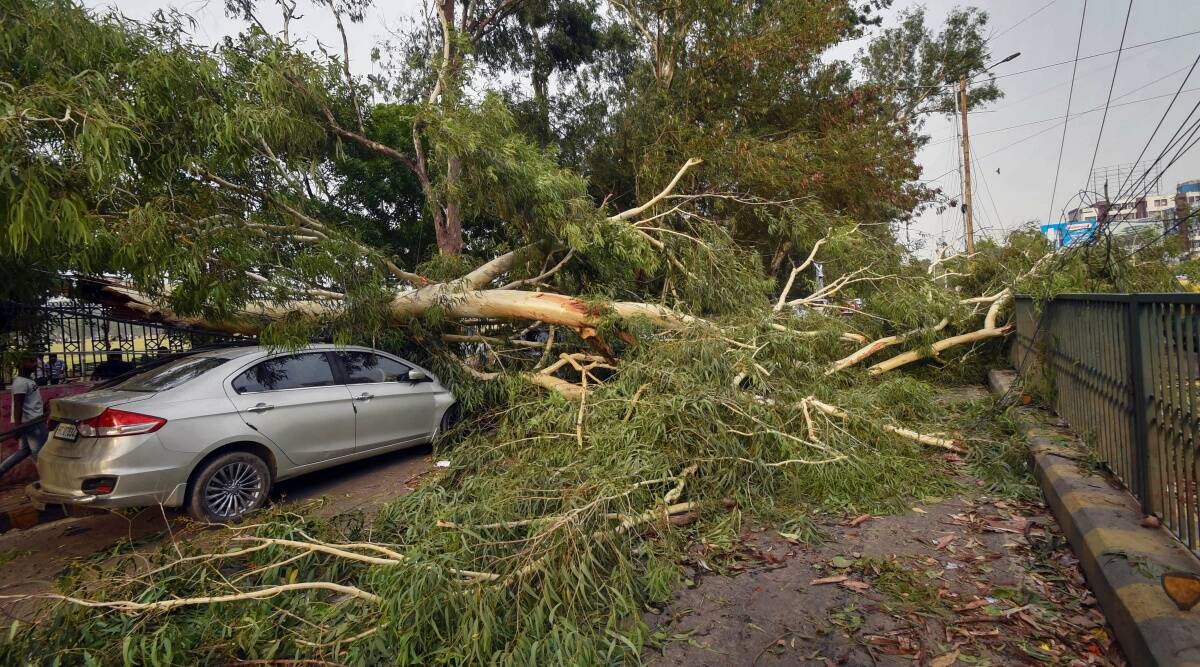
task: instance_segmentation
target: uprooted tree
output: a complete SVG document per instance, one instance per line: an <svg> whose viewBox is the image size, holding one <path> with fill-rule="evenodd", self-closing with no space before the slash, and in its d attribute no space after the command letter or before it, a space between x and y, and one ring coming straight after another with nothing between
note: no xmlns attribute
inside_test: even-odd
<svg viewBox="0 0 1200 667"><path fill-rule="evenodd" d="M200 662L238 658L321 660L343 663L590 663L634 660L647 635L639 613L682 581L684 548L692 543L691 568L721 570L734 554L743 515L804 532L813 513L886 509L951 486L944 469L966 460L989 470L1020 468L982 421L934 401L932 385L894 370L932 359L920 372L964 377L1003 335L1013 291L1038 281L1047 248L1034 234L1004 247L982 242L978 256L915 261L891 230L932 194L913 183L921 114L940 107L906 92L979 71L986 59L978 14L955 15L951 28L934 37L913 16L866 54L861 78L852 64L822 57L830 45L861 35L873 17L854 1L776 0L748 9L720 0L681 3L489 0L436 3L383 54L394 77L356 78L347 39L332 53L306 53L287 31L298 6L283 0L284 32L267 32L253 3L227 3L252 26L211 50L191 43L179 16L144 23L94 14L61 0L12 0L4 4L0 40L0 193L4 201L0 292L5 298L50 289L60 275L80 275L150 316L259 336L265 343L288 347L317 337L389 347L424 360L452 385L468 417L452 436L450 473L389 505L369 525L350 517L328 522L283 512L126 566L76 572L36 633L12 633L0 652L9 661ZM531 77L533 98L490 88L483 76ZM364 18L364 4L317 3L338 26ZM830 279L821 287L811 270L817 261ZM900 88L883 73L904 66Z"/></svg>

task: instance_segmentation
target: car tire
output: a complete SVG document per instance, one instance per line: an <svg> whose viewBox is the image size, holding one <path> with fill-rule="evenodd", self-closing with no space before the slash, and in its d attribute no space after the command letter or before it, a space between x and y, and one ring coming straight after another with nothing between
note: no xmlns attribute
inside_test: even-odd
<svg viewBox="0 0 1200 667"><path fill-rule="evenodd" d="M214 523L229 523L236 522L265 504L272 485L270 468L261 458L248 452L233 451L219 455L203 464L196 474L189 488L187 510L190 515L199 520Z"/></svg>
<svg viewBox="0 0 1200 667"><path fill-rule="evenodd" d="M436 437L445 433L455 426L461 419L461 410L458 403L454 403L444 412L438 426Z"/></svg>

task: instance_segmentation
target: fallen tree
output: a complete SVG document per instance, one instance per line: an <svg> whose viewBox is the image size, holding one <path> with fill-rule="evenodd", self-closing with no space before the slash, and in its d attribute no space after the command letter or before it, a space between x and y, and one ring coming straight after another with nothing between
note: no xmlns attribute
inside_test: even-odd
<svg viewBox="0 0 1200 667"><path fill-rule="evenodd" d="M971 408L938 404L934 385L896 371L941 352L941 361L1005 334L1003 277L959 290L968 271L949 258L934 272L901 248L888 230L896 211L912 206L912 140L896 130L894 109L800 72L820 67L823 48L846 34L845 15L816 3L776 3L760 15L728 17L748 40L704 42L723 52L686 54L698 27L728 12L728 2L680 21L638 66L665 93L679 80L695 95L714 77L765 106L723 109L706 152L681 152L666 141L696 133L689 123L647 131L662 138L594 170L615 187L598 191L550 147L526 137L511 102L498 93L467 94L473 54L486 51L491 30L521 30L515 2L437 3L403 60L425 64L384 103L350 73L348 46L339 59L300 53L293 41L260 28L211 51L188 43L178 26L105 18L47 0L19 0L10 39L0 43L11 81L1 144L24 178L0 183L10 208L4 235L29 265L74 274L145 317L248 335L283 349L318 337L385 348L429 364L458 396L466 418L434 446L452 464L371 517L325 520L283 508L154 554L121 546L113 564L81 564L37 628L0 645L0 663L44 660L219 663L248 659L363 664L594 664L636 660L647 633L639 618L687 578L734 563L742 530L753 520L791 531L811 530L818 516L898 510L951 489L954 461L989 461L1002 433L967 419ZM618 127L649 111L634 99L598 125ZM745 48L772 77L743 78ZM815 122L801 110L818 99L834 120ZM644 7L618 6L636 36ZM598 156L625 144L612 135L594 138ZM809 273L819 260L832 279L822 287ZM857 367L894 348L898 353L862 373ZM783 90L809 96L776 105ZM78 44L68 59L56 44Z"/></svg>

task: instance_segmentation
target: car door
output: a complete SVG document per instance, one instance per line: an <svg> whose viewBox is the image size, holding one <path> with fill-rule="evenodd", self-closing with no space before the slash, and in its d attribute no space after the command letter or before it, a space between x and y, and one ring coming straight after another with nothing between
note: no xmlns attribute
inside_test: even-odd
<svg viewBox="0 0 1200 667"><path fill-rule="evenodd" d="M307 352L276 356L257 363L232 378L227 392L245 422L274 443L296 465L307 465L352 454L355 448L355 416L348 389L336 379L326 352Z"/></svg>
<svg viewBox="0 0 1200 667"><path fill-rule="evenodd" d="M410 366L389 357L369 352L349 350L334 353L342 367L346 384L355 405L355 432L356 446L360 451L387 447L399 443L430 436L435 428L435 397L438 386L433 382L410 382L406 379Z"/></svg>

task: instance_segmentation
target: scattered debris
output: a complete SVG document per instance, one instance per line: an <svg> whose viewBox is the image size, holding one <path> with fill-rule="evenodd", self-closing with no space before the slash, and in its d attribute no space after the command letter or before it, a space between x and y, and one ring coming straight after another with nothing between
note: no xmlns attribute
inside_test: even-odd
<svg viewBox="0 0 1200 667"><path fill-rule="evenodd" d="M742 530L743 543L727 553L745 554L740 567L724 566L726 571L744 573L734 577L705 576L705 569L696 564L690 576L696 583L649 620L663 636L686 635L687 641L664 643L645 657L654 665L728 664L733 665L926 665L930 667L1037 664L1077 667L1123 667L1126 663L1066 541L1044 505L1018 492L1003 498L985 495L972 478L963 478L961 495L940 500L926 498L924 511L887 516L859 517L820 525L821 544L799 540L800 534ZM784 554L783 561L768 572L748 559L763 553Z"/></svg>

